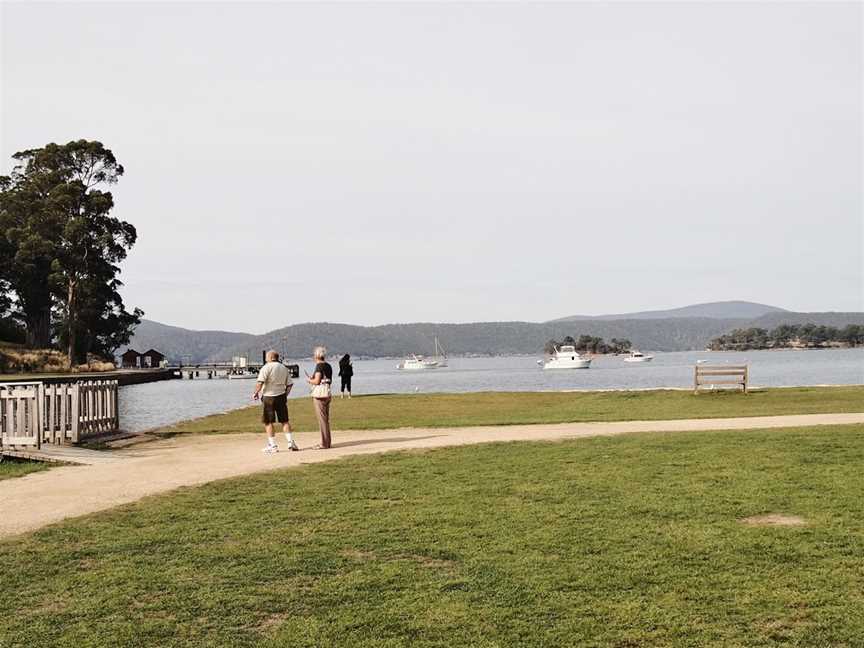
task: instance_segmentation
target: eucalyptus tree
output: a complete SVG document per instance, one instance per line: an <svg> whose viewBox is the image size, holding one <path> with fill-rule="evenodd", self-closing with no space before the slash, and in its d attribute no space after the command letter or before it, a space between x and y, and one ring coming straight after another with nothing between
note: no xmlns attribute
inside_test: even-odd
<svg viewBox="0 0 864 648"><path fill-rule="evenodd" d="M113 327L120 327L120 336L140 319L140 310L128 314L117 290L121 284L118 279L119 265L138 237L133 225L110 215L114 202L108 187L116 183L125 171L111 151L99 142L80 140L63 145L52 144L14 154L16 164L11 175L1 179L0 226L15 253L4 277L9 282L27 330L27 342L35 346L48 346L52 337L52 329L67 351L70 364L85 359L88 352L97 349L103 352L107 344L101 342L111 337Z"/></svg>

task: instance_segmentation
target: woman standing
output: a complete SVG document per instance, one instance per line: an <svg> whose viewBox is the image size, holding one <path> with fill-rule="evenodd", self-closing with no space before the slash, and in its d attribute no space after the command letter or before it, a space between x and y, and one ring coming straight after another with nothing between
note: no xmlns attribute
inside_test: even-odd
<svg viewBox="0 0 864 648"><path fill-rule="evenodd" d="M353 367L350 358L350 354L346 354L339 360L339 374L341 381L340 397L344 398L344 394L347 389L349 400L351 397L351 381L353 374Z"/></svg>
<svg viewBox="0 0 864 648"><path fill-rule="evenodd" d="M312 398L319 424L319 428L321 435L321 449L327 449L331 448L331 435L329 417L331 398L332 368L330 364L326 362L326 347L318 346L313 350L313 355L316 365L311 376L307 375L307 381L312 387Z"/></svg>

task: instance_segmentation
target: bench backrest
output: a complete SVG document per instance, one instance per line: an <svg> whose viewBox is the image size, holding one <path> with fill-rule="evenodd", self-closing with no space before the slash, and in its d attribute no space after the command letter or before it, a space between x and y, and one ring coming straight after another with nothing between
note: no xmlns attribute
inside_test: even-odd
<svg viewBox="0 0 864 648"><path fill-rule="evenodd" d="M741 365L723 364L725 365L716 365L696 364L694 375L694 391L698 391L700 385L741 385L746 393L749 374L749 365L745 364Z"/></svg>

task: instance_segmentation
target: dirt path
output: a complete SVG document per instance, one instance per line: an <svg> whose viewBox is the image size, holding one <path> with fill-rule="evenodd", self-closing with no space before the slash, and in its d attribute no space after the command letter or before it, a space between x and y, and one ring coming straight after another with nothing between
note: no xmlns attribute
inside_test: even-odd
<svg viewBox="0 0 864 648"><path fill-rule="evenodd" d="M835 424L864 423L864 413L739 418L511 426L433 429L406 429L379 431L335 431L334 446L330 451L312 450L265 455L260 452L264 442L263 434L203 435L180 436L111 452L97 463L85 466L65 466L0 482L0 538L33 530L60 520L106 509L180 487L285 467L329 461L350 455L379 453L401 449L430 448L502 441L552 440L653 431L671 432L770 428ZM302 433L297 435L300 448L315 445L317 434Z"/></svg>

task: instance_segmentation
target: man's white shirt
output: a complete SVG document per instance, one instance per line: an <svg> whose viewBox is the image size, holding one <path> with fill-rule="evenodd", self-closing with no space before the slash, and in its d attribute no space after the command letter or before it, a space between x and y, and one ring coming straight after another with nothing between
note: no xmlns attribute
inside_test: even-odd
<svg viewBox="0 0 864 648"><path fill-rule="evenodd" d="M258 375L257 382L263 383L262 396L279 396L285 393L289 386L293 384L288 368L280 362L267 362L261 369Z"/></svg>

